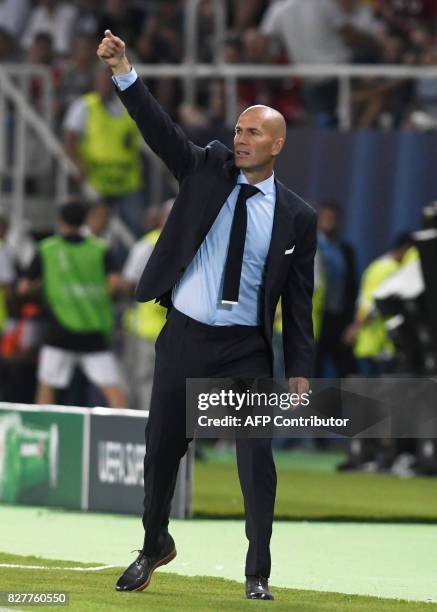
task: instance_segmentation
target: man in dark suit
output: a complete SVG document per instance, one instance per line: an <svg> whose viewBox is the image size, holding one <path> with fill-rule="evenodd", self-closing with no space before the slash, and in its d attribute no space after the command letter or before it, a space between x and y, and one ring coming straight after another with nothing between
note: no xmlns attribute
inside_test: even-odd
<svg viewBox="0 0 437 612"><path fill-rule="evenodd" d="M118 591L140 590L148 586L153 570L171 561L176 555L175 544L168 532L168 519L179 463L188 446L185 428L185 382L187 378L272 377L272 326L277 302L282 297L285 369L291 392L307 392L313 361L312 303L314 259L316 247L316 216L314 211L296 195L274 178L273 165L284 145L286 130L284 118L276 110L262 106L251 107L241 114L236 125L233 153L217 140L202 149L191 143L150 94L126 59L124 42L107 30L98 50L98 56L111 67L120 98L137 124L146 142L164 162L179 182L180 190L170 215L136 289L136 298L140 301L157 300L169 309L167 321L156 343L156 364L146 438L144 473L145 496L143 522L145 533L144 545L136 561L130 565L117 582ZM267 584L271 566L270 545L276 488L276 475L270 439L245 438L236 440L238 471L243 494L249 547L246 560L246 597L253 599L273 599Z"/></svg>

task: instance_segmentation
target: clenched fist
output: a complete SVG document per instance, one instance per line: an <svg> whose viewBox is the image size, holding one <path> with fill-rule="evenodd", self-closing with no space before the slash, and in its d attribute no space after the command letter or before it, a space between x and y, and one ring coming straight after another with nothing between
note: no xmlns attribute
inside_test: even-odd
<svg viewBox="0 0 437 612"><path fill-rule="evenodd" d="M98 57L111 68L114 75L119 76L126 74L132 70L125 53L125 43L118 37L114 36L110 30L105 30L105 36L99 46L97 52Z"/></svg>

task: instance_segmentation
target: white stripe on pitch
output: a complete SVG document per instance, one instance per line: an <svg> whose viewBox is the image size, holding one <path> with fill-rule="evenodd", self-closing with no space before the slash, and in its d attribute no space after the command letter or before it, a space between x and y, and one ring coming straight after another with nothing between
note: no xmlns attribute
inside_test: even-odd
<svg viewBox="0 0 437 612"><path fill-rule="evenodd" d="M78 571L99 571L107 569L111 569L119 566L111 565L107 565L91 567L68 567L46 566L31 565L21 564L16 564L0 563L0 568L26 569L47 570L55 570Z"/></svg>

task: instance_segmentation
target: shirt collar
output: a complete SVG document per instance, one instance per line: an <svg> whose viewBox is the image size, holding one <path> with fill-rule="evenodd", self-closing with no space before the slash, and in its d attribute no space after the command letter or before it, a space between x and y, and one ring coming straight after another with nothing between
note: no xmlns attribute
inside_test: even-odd
<svg viewBox="0 0 437 612"><path fill-rule="evenodd" d="M275 177L273 172L271 176L263 181L260 182L254 185L256 187L261 191L263 195L266 195L274 192L274 183ZM248 180L242 171L240 171L237 181L237 184L248 184Z"/></svg>

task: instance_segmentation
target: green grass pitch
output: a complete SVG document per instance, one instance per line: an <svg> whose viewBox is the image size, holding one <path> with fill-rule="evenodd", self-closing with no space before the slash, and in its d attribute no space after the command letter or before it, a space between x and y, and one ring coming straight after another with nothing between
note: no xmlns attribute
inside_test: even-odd
<svg viewBox="0 0 437 612"><path fill-rule="evenodd" d="M258 602L245 600L242 583L212 577L186 577L158 570L153 576L151 584L146 591L135 593L117 593L113 586L123 568L112 568L97 572L54 569L0 568L0 591L65 591L69 592L70 601L68 606L50 606L49 610L96 612L104 610L123 611L139 611L168 612L172 610L192 611L219 610L227 611L258 610L263 607L274 610L301 612L420 612L437 610L437 604L384 599L314 591L274 588L275 602ZM23 557L0 553L0 564L40 565L48 567L88 567L74 562L48 560L35 557ZM35 610L41 607L19 605L20 610Z"/></svg>
<svg viewBox="0 0 437 612"><path fill-rule="evenodd" d="M275 513L276 519L297 520L366 521L437 523L437 488L435 479L423 477L419 478L402 479L386 474L341 473L333 471L329 454L325 459L328 469L323 472L318 464L311 471L300 463L294 467L286 464L288 453L279 453L277 459L278 486ZM235 462L231 453L227 453L223 462L197 461L195 467L193 508L195 517L223 517L242 518L244 514L241 494Z"/></svg>

